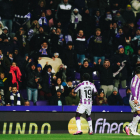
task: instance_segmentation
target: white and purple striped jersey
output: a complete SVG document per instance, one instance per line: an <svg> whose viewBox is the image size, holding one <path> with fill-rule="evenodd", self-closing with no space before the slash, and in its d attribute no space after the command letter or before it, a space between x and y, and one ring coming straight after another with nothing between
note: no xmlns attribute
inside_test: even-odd
<svg viewBox="0 0 140 140"><path fill-rule="evenodd" d="M136 98L139 102L140 100L140 80L138 76L136 75L132 78L131 83L131 88L132 96L130 96L130 100L136 100Z"/></svg>
<svg viewBox="0 0 140 140"><path fill-rule="evenodd" d="M83 81L82 83L78 84L78 86L73 90L76 92L80 90L80 103L83 104L92 104L92 94L96 92L97 92L97 90L94 84L88 81Z"/></svg>

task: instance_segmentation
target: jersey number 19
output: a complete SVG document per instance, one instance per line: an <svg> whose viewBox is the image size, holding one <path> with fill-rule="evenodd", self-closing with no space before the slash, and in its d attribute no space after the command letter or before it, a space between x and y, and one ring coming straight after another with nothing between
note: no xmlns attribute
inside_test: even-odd
<svg viewBox="0 0 140 140"><path fill-rule="evenodd" d="M91 90L90 89L88 90L84 90L86 98L91 98L92 96Z"/></svg>

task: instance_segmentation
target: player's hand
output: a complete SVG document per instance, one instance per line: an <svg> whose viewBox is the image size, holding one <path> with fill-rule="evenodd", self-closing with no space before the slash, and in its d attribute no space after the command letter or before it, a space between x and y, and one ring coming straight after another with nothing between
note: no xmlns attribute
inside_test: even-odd
<svg viewBox="0 0 140 140"><path fill-rule="evenodd" d="M79 66L83 64L79 63L78 63Z"/></svg>
<svg viewBox="0 0 140 140"><path fill-rule="evenodd" d="M135 102L133 103L138 104L138 101L136 100L133 101Z"/></svg>

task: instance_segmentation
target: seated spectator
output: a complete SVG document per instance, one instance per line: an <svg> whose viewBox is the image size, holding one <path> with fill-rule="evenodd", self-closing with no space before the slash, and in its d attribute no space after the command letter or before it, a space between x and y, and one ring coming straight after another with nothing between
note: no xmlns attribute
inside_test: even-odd
<svg viewBox="0 0 140 140"><path fill-rule="evenodd" d="M117 87L114 87L113 89L113 93L109 96L107 100L108 100L108 104L111 105L123 105L123 101L121 96L119 95Z"/></svg>
<svg viewBox="0 0 140 140"><path fill-rule="evenodd" d="M48 33L49 31L49 27L48 18L47 20L45 12L42 12L41 16L38 21L39 25L41 26L39 27L43 27L44 31Z"/></svg>
<svg viewBox="0 0 140 140"><path fill-rule="evenodd" d="M59 88L56 92L56 93L52 98L50 104L51 105L55 105L60 106L65 105L65 98L60 94L62 94L62 90L60 89Z"/></svg>
<svg viewBox="0 0 140 140"><path fill-rule="evenodd" d="M64 93L65 97L69 96L69 94L72 90L74 87L72 83L72 80L69 78L67 78L67 83L66 84L68 85L64 86Z"/></svg>
<svg viewBox="0 0 140 140"><path fill-rule="evenodd" d="M116 69L116 68L115 66L111 66L110 63L111 62L107 59L106 58L103 65L104 66L100 65L101 61L101 59L99 59L98 64L94 63L95 67L95 68L100 74L100 82L101 86L100 88L104 90L104 93L107 98L110 94L111 96L111 94L113 90L113 73Z"/></svg>
<svg viewBox="0 0 140 140"><path fill-rule="evenodd" d="M30 106L30 103L27 99L24 103L24 106Z"/></svg>
<svg viewBox="0 0 140 140"><path fill-rule="evenodd" d="M79 100L80 100L78 96L77 97L77 93L74 92L74 90L73 88L69 94L70 95L65 98L66 104L66 105L70 105L74 106L79 104Z"/></svg>
<svg viewBox="0 0 140 140"><path fill-rule="evenodd" d="M118 25L120 27L124 26L122 25L125 24L125 21L120 12L121 11L117 11L116 14L116 16L114 18L115 22L116 20Z"/></svg>
<svg viewBox="0 0 140 140"><path fill-rule="evenodd" d="M127 96L123 97L123 104L129 106L129 100L131 92L130 88L127 88L126 91L126 95Z"/></svg>
<svg viewBox="0 0 140 140"><path fill-rule="evenodd" d="M80 68L79 66L79 69L76 71L80 73L80 74L81 81L83 81L82 77L84 73L88 73L90 76L90 82L93 82L92 76L94 69L95 68L89 67L89 65L88 61L86 58L83 62L83 64ZM80 65L81 65L81 64L80 63Z"/></svg>
<svg viewBox="0 0 140 140"><path fill-rule="evenodd" d="M125 11L124 10L123 17L126 23L130 22L128 21L135 22L135 17L134 13L131 8L131 5L128 4Z"/></svg>
<svg viewBox="0 0 140 140"><path fill-rule="evenodd" d="M61 89L62 93L63 98L64 97L63 93L64 95L64 86L63 88L61 78L57 78L56 83L52 88L53 88L53 90L52 94L54 95L58 89Z"/></svg>
<svg viewBox="0 0 140 140"><path fill-rule="evenodd" d="M5 102L2 98L2 95L0 93L0 106L5 106Z"/></svg>
<svg viewBox="0 0 140 140"><path fill-rule="evenodd" d="M85 58L86 45L86 41L83 30L80 30L74 43L74 48L77 54L77 59L79 64L80 62L82 65Z"/></svg>
<svg viewBox="0 0 140 140"><path fill-rule="evenodd" d="M1 35L0 34L0 39L4 40L5 37L7 37L10 42L11 38L8 32L8 26L7 28L6 26L2 28L2 32L3 31Z"/></svg>
<svg viewBox="0 0 140 140"><path fill-rule="evenodd" d="M115 78L114 83L115 87L117 87L118 89L120 82L122 86L122 88L126 88L126 81L128 77L128 72L129 74L130 69L127 68L130 68L130 64L129 57L125 54L124 53L124 47L121 45L119 45L118 48L119 53L118 53L111 58L112 65L116 67L116 63L117 65L117 71L114 73L113 74L114 80Z"/></svg>
<svg viewBox="0 0 140 140"><path fill-rule="evenodd" d="M16 82L17 86L17 90L19 90L19 82L21 82L21 77L22 75L20 70L18 66L17 67L15 62L13 62L11 67L10 68L9 74L10 72L12 75L12 84L15 84Z"/></svg>
<svg viewBox="0 0 140 140"><path fill-rule="evenodd" d="M106 96L105 98L104 90L102 89L100 89L98 93L99 93L96 97L96 105L108 105L107 100Z"/></svg>
<svg viewBox="0 0 140 140"><path fill-rule="evenodd" d="M12 91L7 94L6 103L7 104L9 104L11 106L17 106L24 105L24 100L22 96L17 89L17 85L15 83L12 87Z"/></svg>
<svg viewBox="0 0 140 140"><path fill-rule="evenodd" d="M102 61L101 60L102 63L100 64L103 64L105 58L104 55L104 42L102 34L101 36L101 31L98 27L96 30L96 35L91 38L89 42L89 51L90 55L93 60L93 62L98 63L98 60L101 59Z"/></svg>
<svg viewBox="0 0 140 140"><path fill-rule="evenodd" d="M42 89L40 91L40 96L43 96L40 98L44 99L42 98L49 100L50 102L50 98L52 95L52 86L54 85L55 81L54 79L57 77L53 77L52 68L52 67L50 64L49 66L47 62L44 68L43 67L42 76Z"/></svg>
<svg viewBox="0 0 140 140"><path fill-rule="evenodd" d="M78 65L76 53L72 48L73 48L73 43L72 42L68 42L67 44L67 48L63 54L63 64L67 66L66 73L67 77L71 77L72 81L76 80L75 79L75 70L76 70Z"/></svg>
<svg viewBox="0 0 140 140"><path fill-rule="evenodd" d="M25 69L25 71L27 75L27 80L26 78L27 82L26 85L27 89L28 99L29 101L33 99L31 98L33 98L34 105L36 105L36 103L38 96L38 91L37 87L38 87L36 80L35 80L37 75L36 66L36 64L35 63L31 63L32 60L30 58L28 62L27 60L29 59L26 59L26 64L27 62Z"/></svg>
<svg viewBox="0 0 140 140"><path fill-rule="evenodd" d="M12 65L13 62L13 55L14 54L10 53L8 55L8 59Z"/></svg>
<svg viewBox="0 0 140 140"><path fill-rule="evenodd" d="M3 26L4 27L2 22L0 20L0 35L1 35L3 31L2 30ZM1 40L0 39L0 41L1 41Z"/></svg>

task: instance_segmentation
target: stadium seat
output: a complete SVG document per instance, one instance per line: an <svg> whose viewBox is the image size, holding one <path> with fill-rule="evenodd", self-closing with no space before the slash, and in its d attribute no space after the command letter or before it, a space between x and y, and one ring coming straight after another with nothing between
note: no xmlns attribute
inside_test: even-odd
<svg viewBox="0 0 140 140"><path fill-rule="evenodd" d="M126 96L126 89L119 89L120 96L122 97L122 98Z"/></svg>
<svg viewBox="0 0 140 140"><path fill-rule="evenodd" d="M44 106L48 105L48 101L37 101L36 104L38 106Z"/></svg>
<svg viewBox="0 0 140 140"><path fill-rule="evenodd" d="M80 73L77 73L76 71L75 75L75 79L80 80Z"/></svg>
<svg viewBox="0 0 140 140"><path fill-rule="evenodd" d="M34 106L34 105L32 101L30 101L30 106Z"/></svg>
<svg viewBox="0 0 140 140"><path fill-rule="evenodd" d="M21 91L20 89L20 92L23 98L26 100L28 99L27 94L27 90L26 89L22 89Z"/></svg>

